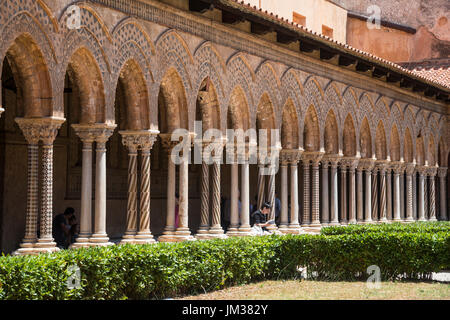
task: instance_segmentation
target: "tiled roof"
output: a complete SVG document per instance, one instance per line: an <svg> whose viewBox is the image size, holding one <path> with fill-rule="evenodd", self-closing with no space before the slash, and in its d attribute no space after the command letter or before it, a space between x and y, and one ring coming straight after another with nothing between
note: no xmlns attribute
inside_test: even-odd
<svg viewBox="0 0 450 320"><path fill-rule="evenodd" d="M416 74L425 77L446 87L450 87L450 59L435 59L431 60L426 60L418 62L404 63L401 64L403 67L410 70Z"/></svg>
<svg viewBox="0 0 450 320"><path fill-rule="evenodd" d="M301 25L295 23L265 10L259 9L255 6L251 6L251 4L247 4L243 1L235 0L219 0L219 2L232 6L241 11L257 15L264 19L308 36L312 39L320 41L327 45L348 53L354 56L358 56L379 64L383 67L388 68L401 74L407 75L423 82L444 87L448 91L450 87L448 72L448 68L438 75L438 72L420 72L403 67L400 65L388 60L376 56L370 53L352 47L345 43L340 42L329 37L313 31ZM441 74L447 74L445 76Z"/></svg>

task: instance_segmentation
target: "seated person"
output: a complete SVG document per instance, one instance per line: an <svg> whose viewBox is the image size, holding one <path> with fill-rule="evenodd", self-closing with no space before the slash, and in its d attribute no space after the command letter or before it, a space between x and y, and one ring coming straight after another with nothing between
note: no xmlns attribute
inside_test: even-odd
<svg viewBox="0 0 450 320"><path fill-rule="evenodd" d="M256 226L261 227L263 231L268 231L266 227L267 227L274 223L273 221L267 221L270 210L272 207L270 203L266 202L261 206L261 209L256 211L252 213L251 217L251 221L252 227Z"/></svg>

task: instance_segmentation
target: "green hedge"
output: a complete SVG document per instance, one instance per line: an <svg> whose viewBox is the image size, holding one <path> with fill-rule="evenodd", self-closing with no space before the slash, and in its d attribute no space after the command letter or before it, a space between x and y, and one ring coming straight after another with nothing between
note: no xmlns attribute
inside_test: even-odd
<svg viewBox="0 0 450 320"><path fill-rule="evenodd" d="M43 254L38 256L0 257L0 299L159 299L214 290L261 280L294 279L299 277L298 266L306 266L309 276L327 280L346 280L367 279L367 266L377 265L381 268L382 280L392 280L403 274L412 277L450 268L450 241L448 233L441 232L436 234L424 233L411 234L401 233L384 233L348 234L336 236L315 235L250 237L221 240L189 242L173 244L161 243L153 245L130 245L62 251L54 254ZM81 270L81 289L67 289L68 268L76 264Z"/></svg>
<svg viewBox="0 0 450 320"><path fill-rule="evenodd" d="M326 235L330 235L353 234L371 232L381 232L388 233L397 232L420 233L427 233L450 232L450 222L414 222L416 223L404 224L405 223L379 224L355 225L341 226L325 227L321 229L321 234Z"/></svg>

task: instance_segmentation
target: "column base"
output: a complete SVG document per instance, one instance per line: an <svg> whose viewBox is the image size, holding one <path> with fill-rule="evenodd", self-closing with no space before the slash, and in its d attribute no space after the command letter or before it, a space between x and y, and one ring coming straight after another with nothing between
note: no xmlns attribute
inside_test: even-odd
<svg viewBox="0 0 450 320"><path fill-rule="evenodd" d="M231 227L227 230L226 235L229 237L234 237L238 236L238 226L235 226Z"/></svg>
<svg viewBox="0 0 450 320"><path fill-rule="evenodd" d="M332 227L335 226L340 226L342 225L338 222L332 222L328 223L328 226Z"/></svg>
<svg viewBox="0 0 450 320"><path fill-rule="evenodd" d="M95 234L90 237L89 240L90 244L91 242L91 246L109 246L114 244L110 242L109 243L109 239L106 234Z"/></svg>
<svg viewBox="0 0 450 320"><path fill-rule="evenodd" d="M300 234L305 234L305 231L299 226L301 225L290 225L288 228L286 233L289 234L293 234L297 235Z"/></svg>
<svg viewBox="0 0 450 320"><path fill-rule="evenodd" d="M436 217L433 217L429 219L429 221L434 222L438 221Z"/></svg>
<svg viewBox="0 0 450 320"><path fill-rule="evenodd" d="M248 227L240 227L237 232L237 236L241 237L246 236L251 236L255 235L253 233L252 227L251 229L248 225Z"/></svg>
<svg viewBox="0 0 450 320"><path fill-rule="evenodd" d="M346 226L350 223L349 222L345 221L341 221L340 224L342 226Z"/></svg>
<svg viewBox="0 0 450 320"><path fill-rule="evenodd" d="M411 223L415 222L414 218L412 217L407 217L405 221L407 223Z"/></svg>
<svg viewBox="0 0 450 320"><path fill-rule="evenodd" d="M366 220L361 223L363 224L374 224L374 221L372 220Z"/></svg>
<svg viewBox="0 0 450 320"><path fill-rule="evenodd" d="M388 218L383 218L379 220L378 223L381 224L385 224L390 222L386 219Z"/></svg>
<svg viewBox="0 0 450 320"><path fill-rule="evenodd" d="M52 253L60 251L60 248L55 246L56 247L37 247L29 248L31 247L24 248L20 248L13 252L12 255L37 255L43 253Z"/></svg>
<svg viewBox="0 0 450 320"><path fill-rule="evenodd" d="M151 232L138 232L134 239L134 243L137 244L152 244L156 242Z"/></svg>
<svg viewBox="0 0 450 320"><path fill-rule="evenodd" d="M421 218L417 221L421 222L425 222L428 221L428 220L424 218Z"/></svg>
<svg viewBox="0 0 450 320"><path fill-rule="evenodd" d="M75 243L71 244L69 248L71 249L74 248L86 248L92 246L92 243L90 243L89 238L91 237L87 236L82 236L84 237L80 237L76 238L76 239Z"/></svg>
<svg viewBox="0 0 450 320"><path fill-rule="evenodd" d="M347 223L350 225L352 225L357 224L357 220L351 220Z"/></svg>

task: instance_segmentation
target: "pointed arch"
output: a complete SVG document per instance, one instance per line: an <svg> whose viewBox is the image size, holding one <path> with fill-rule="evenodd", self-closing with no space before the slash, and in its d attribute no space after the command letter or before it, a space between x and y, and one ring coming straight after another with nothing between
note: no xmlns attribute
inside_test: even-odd
<svg viewBox="0 0 450 320"><path fill-rule="evenodd" d="M313 105L310 105L306 113L304 121L303 141L304 145L304 150L309 152L314 151L320 151L320 133L317 113Z"/></svg>
<svg viewBox="0 0 450 320"><path fill-rule="evenodd" d="M159 114L159 118L160 132L169 133L173 132L176 129L181 128L188 129L189 122L187 109L188 109L185 90L180 76L174 68L170 68L167 72L162 81L161 80L160 91L158 100Z"/></svg>
<svg viewBox="0 0 450 320"><path fill-rule="evenodd" d="M346 118L344 122L343 141L343 153L345 157L352 157L356 156L357 152L356 147L356 132L353 120L351 115L349 114Z"/></svg>
<svg viewBox="0 0 450 320"><path fill-rule="evenodd" d="M285 149L298 149L299 145L299 140L298 119L297 112L295 107L291 99L288 99L283 109L281 132L282 148Z"/></svg>
<svg viewBox="0 0 450 320"><path fill-rule="evenodd" d="M376 158L379 160L386 160L387 158L386 137L384 125L382 121L380 120L377 127L376 131L375 152Z"/></svg>
<svg viewBox="0 0 450 320"><path fill-rule="evenodd" d="M228 113L227 117L228 121L227 127L234 130L241 129L245 131L251 127L249 106L244 91L240 86L236 86L233 90L229 102Z"/></svg>
<svg viewBox="0 0 450 320"><path fill-rule="evenodd" d="M365 117L362 122L361 128L360 131L360 148L361 158L372 158L373 153L372 152L372 138L369 123L366 117Z"/></svg>
<svg viewBox="0 0 450 320"><path fill-rule="evenodd" d="M402 157L401 155L400 144L400 138L399 133L397 129L397 126L394 124L391 130L390 141L390 157L392 161L400 161Z"/></svg>
<svg viewBox="0 0 450 320"><path fill-rule="evenodd" d="M325 126L324 143L325 153L330 154L338 154L339 152L339 143L338 138L339 136L338 131L338 127L336 118L335 114L333 110L330 110L328 114L325 122Z"/></svg>
<svg viewBox="0 0 450 320"><path fill-rule="evenodd" d="M214 85L208 76L202 82L197 96L196 107L196 120L202 122L202 127L203 133L210 129L220 129L221 125L219 104L217 94Z"/></svg>

